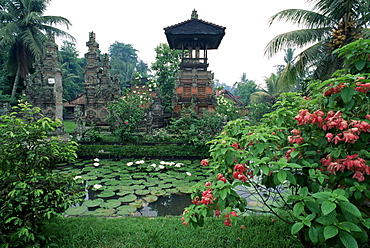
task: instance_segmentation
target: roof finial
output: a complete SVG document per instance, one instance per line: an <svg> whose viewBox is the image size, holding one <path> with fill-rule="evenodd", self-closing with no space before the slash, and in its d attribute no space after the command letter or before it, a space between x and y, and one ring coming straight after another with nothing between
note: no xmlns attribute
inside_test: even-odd
<svg viewBox="0 0 370 248"><path fill-rule="evenodd" d="M193 12L192 10L191 19L198 19L198 15L196 10L194 8Z"/></svg>

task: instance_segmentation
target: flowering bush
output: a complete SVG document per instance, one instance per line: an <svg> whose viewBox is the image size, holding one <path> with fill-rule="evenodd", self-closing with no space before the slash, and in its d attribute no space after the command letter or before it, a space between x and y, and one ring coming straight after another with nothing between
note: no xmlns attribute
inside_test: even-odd
<svg viewBox="0 0 370 248"><path fill-rule="evenodd" d="M204 217L218 213L228 214L237 206L244 212L243 204L234 204L241 199L234 194L236 186L242 184L260 191L259 185L272 190L281 196L283 192L289 197L283 197L280 210L285 210L283 214L262 198L263 204L280 219L292 224L291 235L297 235L305 247L324 243L330 247L337 245L348 247L358 247L358 243L367 243L370 224L370 161L370 152L366 149L370 144L370 123L369 119L370 101L370 74L349 75L338 72L333 78L321 83L316 83L311 86L313 94L311 98L297 96L291 93L284 94L275 105L276 110L266 116L260 126L249 126L246 121L238 120L229 123L217 140L212 141L210 166L218 176L211 179L208 187L204 186L194 192L194 204L184 211L184 224L202 225ZM212 189L211 201L199 202L200 196L198 192ZM224 176L226 183L220 181Z"/></svg>

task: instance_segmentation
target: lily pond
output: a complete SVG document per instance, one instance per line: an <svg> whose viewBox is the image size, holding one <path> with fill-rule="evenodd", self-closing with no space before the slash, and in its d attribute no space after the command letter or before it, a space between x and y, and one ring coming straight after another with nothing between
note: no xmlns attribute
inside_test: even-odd
<svg viewBox="0 0 370 248"><path fill-rule="evenodd" d="M82 204L78 206L72 206L64 213L69 216L152 216L181 215L184 208L191 204L190 194L192 186L199 182L204 183L207 177L207 168L200 165L198 160L194 161L189 160L173 161L149 160L131 160L123 159L119 160L109 159L96 159L87 160L80 160L73 164L64 164L56 170L63 173L72 173L76 175L74 179L78 182L84 184L86 189L86 195Z"/></svg>

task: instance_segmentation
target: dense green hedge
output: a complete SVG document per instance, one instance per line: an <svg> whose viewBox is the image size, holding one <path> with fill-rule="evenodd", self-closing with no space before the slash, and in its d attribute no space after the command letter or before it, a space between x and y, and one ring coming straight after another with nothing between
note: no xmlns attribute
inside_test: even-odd
<svg viewBox="0 0 370 248"><path fill-rule="evenodd" d="M205 158L209 157L208 146L199 147L177 144L165 144L143 145L110 145L80 144L77 153L78 157L86 157L84 156L94 157L95 156L112 158L119 157L137 158L148 157L160 157L177 158L184 157Z"/></svg>

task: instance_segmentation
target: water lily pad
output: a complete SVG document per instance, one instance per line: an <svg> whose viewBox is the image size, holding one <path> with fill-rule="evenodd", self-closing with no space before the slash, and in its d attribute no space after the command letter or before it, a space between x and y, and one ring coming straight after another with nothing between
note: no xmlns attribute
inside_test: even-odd
<svg viewBox="0 0 370 248"><path fill-rule="evenodd" d="M135 213L137 210L137 208L133 206L127 205L123 205L125 206L121 206L117 208L118 212L117 211L116 215L127 215Z"/></svg>
<svg viewBox="0 0 370 248"><path fill-rule="evenodd" d="M137 196L132 194L131 194L124 196L117 199L120 200L122 202L131 202L137 199Z"/></svg>
<svg viewBox="0 0 370 248"><path fill-rule="evenodd" d="M87 211L89 209L85 206L79 206L75 207L69 207L65 212L66 215L80 215Z"/></svg>
<svg viewBox="0 0 370 248"><path fill-rule="evenodd" d="M192 191L192 187L190 186L178 186L180 187L175 187L182 193L191 193Z"/></svg>
<svg viewBox="0 0 370 248"><path fill-rule="evenodd" d="M121 196L128 195L129 194L133 194L134 192L134 190L120 190L120 191L116 193L116 195Z"/></svg>
<svg viewBox="0 0 370 248"><path fill-rule="evenodd" d="M105 198L114 196L116 194L111 190L106 190L102 191L99 195L98 193L98 197L102 197Z"/></svg>
<svg viewBox="0 0 370 248"><path fill-rule="evenodd" d="M83 202L83 205L87 207L96 207L100 205L100 204L104 202L104 200L100 198L96 198L98 199L91 200L87 200Z"/></svg>
<svg viewBox="0 0 370 248"><path fill-rule="evenodd" d="M140 189L144 189L145 187L145 185L135 185L137 184L133 185L129 188L133 189L137 189L136 190Z"/></svg>
<svg viewBox="0 0 370 248"><path fill-rule="evenodd" d="M83 174L85 175L81 175L82 179L85 180L93 180L97 179L97 176L93 175Z"/></svg>
<svg viewBox="0 0 370 248"><path fill-rule="evenodd" d="M147 202L152 203L150 202L154 202L158 200L158 197L155 195L148 195L142 198L142 199Z"/></svg>
<svg viewBox="0 0 370 248"><path fill-rule="evenodd" d="M93 215L98 216L109 216L113 215L116 211L115 209L101 208L99 208L93 211L94 212Z"/></svg>
<svg viewBox="0 0 370 248"><path fill-rule="evenodd" d="M134 202L130 202L129 205L137 208L141 208L143 205L143 200L135 200Z"/></svg>
<svg viewBox="0 0 370 248"><path fill-rule="evenodd" d="M170 183L167 183L159 185L161 188L166 189L173 187L172 186L172 184Z"/></svg>
<svg viewBox="0 0 370 248"><path fill-rule="evenodd" d="M151 193L152 195L161 196L165 195L166 193L166 191L162 190L152 190Z"/></svg>
<svg viewBox="0 0 370 248"><path fill-rule="evenodd" d="M138 195L148 195L150 192L150 190L138 189L136 191L135 189L135 194Z"/></svg>
<svg viewBox="0 0 370 248"><path fill-rule="evenodd" d="M108 185L113 185L111 186L115 185L119 185L120 183L120 181L116 180L112 180L110 181L106 181L105 184Z"/></svg>
<svg viewBox="0 0 370 248"><path fill-rule="evenodd" d="M107 200L107 201L100 204L100 207L105 208L115 208L119 207L122 203L121 201L114 199L111 199Z"/></svg>
<svg viewBox="0 0 370 248"><path fill-rule="evenodd" d="M92 186L96 184L100 184L101 182L101 180L89 180L88 182L87 180L87 184L90 186Z"/></svg>

